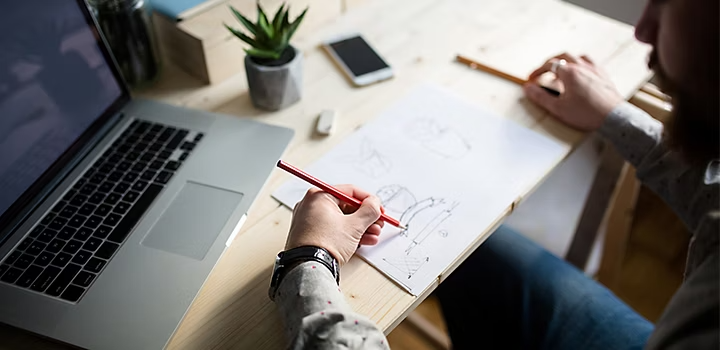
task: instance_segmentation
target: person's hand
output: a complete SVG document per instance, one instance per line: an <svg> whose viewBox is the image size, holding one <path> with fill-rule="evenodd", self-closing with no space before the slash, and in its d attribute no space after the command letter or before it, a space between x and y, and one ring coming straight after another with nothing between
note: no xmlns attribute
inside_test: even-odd
<svg viewBox="0 0 720 350"><path fill-rule="evenodd" d="M372 245L377 244L384 221L378 221L382 211L380 200L376 197L352 185L338 185L337 188L344 193L362 201L361 207L357 209L340 201L327 193L315 188L310 189L302 200L298 202L293 210L293 216L289 233L286 244L286 250L302 246L315 246L327 249L337 260L341 266L350 259L359 245Z"/></svg>
<svg viewBox="0 0 720 350"><path fill-rule="evenodd" d="M586 56L578 57L565 53L550 59L530 75L524 89L526 96L532 101L548 111L558 119L573 128L584 131L593 131L598 129L602 124L605 118L623 99L607 76L595 64L591 59ZM557 68L555 73L560 84L561 95L556 97L543 90L535 81L543 74L552 70L554 64ZM567 62L563 66L556 63L563 59Z"/></svg>

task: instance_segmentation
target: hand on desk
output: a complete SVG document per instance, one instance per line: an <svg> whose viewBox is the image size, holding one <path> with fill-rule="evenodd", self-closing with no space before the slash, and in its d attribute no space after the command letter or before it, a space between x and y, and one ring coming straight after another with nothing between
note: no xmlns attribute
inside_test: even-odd
<svg viewBox="0 0 720 350"><path fill-rule="evenodd" d="M298 202L293 210L293 217L285 249L290 249L302 246L317 246L328 250L337 260L340 265L346 263L353 255L359 244L366 245L376 245L384 222L378 220L381 214L381 204L378 198L352 185L338 185L337 188L343 192L363 201L362 206L356 210L351 206L341 202L334 197L316 188L309 189L302 201Z"/></svg>
<svg viewBox="0 0 720 350"><path fill-rule="evenodd" d="M544 90L537 84L529 83L524 86L525 95L532 101L547 110L558 119L573 128L584 131L593 131L598 129L602 124L606 116L618 105L624 101L608 77L591 59L586 56L579 57L564 53L551 58L529 76L528 81L535 81L543 74L552 70L555 64L557 80L562 84L560 97L555 97ZM562 65L556 64L561 60L565 60L568 64Z"/></svg>

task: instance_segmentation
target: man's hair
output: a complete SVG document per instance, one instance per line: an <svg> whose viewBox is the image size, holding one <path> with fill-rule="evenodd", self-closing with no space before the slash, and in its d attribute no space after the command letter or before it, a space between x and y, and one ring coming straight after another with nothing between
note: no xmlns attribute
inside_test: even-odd
<svg viewBox="0 0 720 350"><path fill-rule="evenodd" d="M687 90L667 77L658 61L657 51L653 50L650 55L648 65L654 71L657 82L661 89L671 97L673 108L669 122L666 128L666 134L669 146L680 153L689 163L700 163L720 158L720 102L717 90L709 91L703 95L689 93ZM716 63L720 66L720 62Z"/></svg>

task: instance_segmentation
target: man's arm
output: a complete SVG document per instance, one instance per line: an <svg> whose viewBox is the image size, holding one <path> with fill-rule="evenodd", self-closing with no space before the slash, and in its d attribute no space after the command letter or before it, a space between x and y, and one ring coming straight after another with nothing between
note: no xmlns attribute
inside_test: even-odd
<svg viewBox="0 0 720 350"><path fill-rule="evenodd" d="M598 131L612 142L621 154L637 168L638 178L666 201L692 231L696 232L699 222L707 212L717 207L718 199L718 169L708 171L707 166L690 166L681 160L678 153L670 151L662 141L663 125L639 109L624 101L603 71L590 59L585 56L578 57L565 53L549 59L546 63L531 74L524 88L528 98L548 111L557 119L569 126L582 131ZM557 97L551 95L532 82L542 75L550 72L555 74L561 87L562 94ZM559 64L562 59L565 63Z"/></svg>
<svg viewBox="0 0 720 350"><path fill-rule="evenodd" d="M285 323L287 336L292 340L291 349L336 349L340 348L355 349L388 349L387 341L383 333L376 327L374 323L363 316L353 312L351 308L347 303L336 282L328 269L321 265L313 262L305 262L292 269L283 280L278 289L275 299Z"/></svg>
<svg viewBox="0 0 720 350"><path fill-rule="evenodd" d="M637 177L647 186L660 196L679 216L693 233L697 232L699 223L708 212L717 208L718 198L717 174L706 165L692 166L682 160L677 152L671 151L663 141L663 124L656 120L640 109L624 101L608 114L598 132L612 143L621 155L637 169Z"/></svg>
<svg viewBox="0 0 720 350"><path fill-rule="evenodd" d="M311 261L304 261L285 273L273 297L279 307L286 329L287 337L292 340L290 349L388 349L387 341L381 331L368 319L354 312L347 303L332 273L325 265ZM372 245L377 243L383 224L379 219L382 211L379 199L351 185L341 185L336 188L349 195L363 201L361 206L356 210L347 206L332 196L317 189L311 189L293 210L293 217L286 245L287 250L309 246L323 248L334 258L340 267L347 262L355 252L359 245Z"/></svg>

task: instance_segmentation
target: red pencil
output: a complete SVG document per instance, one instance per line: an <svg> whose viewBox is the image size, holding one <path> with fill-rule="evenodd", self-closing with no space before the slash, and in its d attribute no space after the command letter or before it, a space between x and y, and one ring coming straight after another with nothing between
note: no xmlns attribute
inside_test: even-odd
<svg viewBox="0 0 720 350"><path fill-rule="evenodd" d="M361 206L362 202L361 201L342 192L338 189L318 179L294 166L287 163L281 160L279 160L276 166L317 187L338 199L357 208ZM406 229L398 220L384 214L381 214L380 219L392 225L402 229Z"/></svg>

